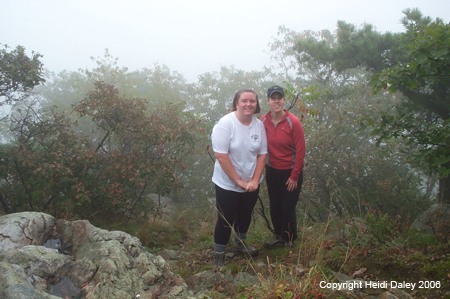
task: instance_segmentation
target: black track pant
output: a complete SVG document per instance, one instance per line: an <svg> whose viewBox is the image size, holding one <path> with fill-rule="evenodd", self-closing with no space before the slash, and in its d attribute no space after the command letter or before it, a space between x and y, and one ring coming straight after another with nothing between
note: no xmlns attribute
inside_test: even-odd
<svg viewBox="0 0 450 299"><path fill-rule="evenodd" d="M228 242L231 235L231 225L237 233L246 233L250 225L251 221L252 212L257 200L259 188L254 192L248 192L240 193L223 189L216 185L215 184L216 196L216 204L218 212L218 219L215 227L214 238L215 245L216 244L226 245Z"/></svg>
<svg viewBox="0 0 450 299"><path fill-rule="evenodd" d="M271 219L276 235L281 236L286 241L293 241L297 239L297 229L296 208L303 182L303 170L300 174L296 189L288 192L286 183L291 175L291 170L281 170L275 169L269 166L266 166L266 181L269 195Z"/></svg>

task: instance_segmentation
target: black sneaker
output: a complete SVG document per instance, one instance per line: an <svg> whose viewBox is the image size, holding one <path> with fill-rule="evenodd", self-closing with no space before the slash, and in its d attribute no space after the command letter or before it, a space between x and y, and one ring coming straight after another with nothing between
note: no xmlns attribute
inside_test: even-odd
<svg viewBox="0 0 450 299"><path fill-rule="evenodd" d="M225 252L219 253L215 252L214 255L214 267L215 269L223 267L225 264Z"/></svg>
<svg viewBox="0 0 450 299"><path fill-rule="evenodd" d="M281 236L276 236L276 238L265 243L264 244L263 246L267 249L271 249L284 247L286 242L286 241L283 240Z"/></svg>
<svg viewBox="0 0 450 299"><path fill-rule="evenodd" d="M236 241L238 242L234 242L233 251L234 253L239 254L243 254L248 255L252 257L258 255L259 252L255 247L248 245L243 241Z"/></svg>

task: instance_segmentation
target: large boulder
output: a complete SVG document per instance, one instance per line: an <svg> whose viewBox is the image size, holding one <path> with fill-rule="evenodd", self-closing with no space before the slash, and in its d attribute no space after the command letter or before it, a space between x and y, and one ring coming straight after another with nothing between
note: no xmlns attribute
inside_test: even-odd
<svg viewBox="0 0 450 299"><path fill-rule="evenodd" d="M47 214L34 212L22 212L24 213L10 214L0 217L0 248L3 250L7 250L17 248L21 248L26 245L42 245L47 236L49 235L54 227L56 219L52 216Z"/></svg>
<svg viewBox="0 0 450 299"><path fill-rule="evenodd" d="M51 216L43 213L18 213L0 217L0 298L58 298L66 296L70 298L142 298L153 298L156 294L161 298L171 298L185 296L188 287L182 279L173 274L162 257L152 255L145 250L138 239L124 232L104 230L93 226L87 221L74 221L58 220ZM48 242L50 238L57 238L58 242ZM47 248L49 244L57 244L56 248Z"/></svg>

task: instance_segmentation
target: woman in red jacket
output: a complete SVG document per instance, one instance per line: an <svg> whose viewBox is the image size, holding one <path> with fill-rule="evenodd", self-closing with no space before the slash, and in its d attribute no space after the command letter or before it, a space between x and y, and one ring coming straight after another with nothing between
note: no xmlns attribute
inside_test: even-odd
<svg viewBox="0 0 450 299"><path fill-rule="evenodd" d="M268 160L266 166L266 181L269 195L271 219L273 224L276 235L274 239L264 244L265 248L272 248L286 246L292 247L297 237L296 205L298 201L303 181L303 171L305 151L305 140L303 128L298 118L283 108L286 100L283 88L279 86L273 86L268 89L267 97L267 101L270 111L261 118L264 124L266 132L268 145Z"/></svg>

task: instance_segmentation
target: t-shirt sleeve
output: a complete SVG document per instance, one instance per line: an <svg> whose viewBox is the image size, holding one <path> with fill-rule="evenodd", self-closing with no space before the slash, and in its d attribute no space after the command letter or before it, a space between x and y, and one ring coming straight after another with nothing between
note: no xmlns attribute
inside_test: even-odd
<svg viewBox="0 0 450 299"><path fill-rule="evenodd" d="M229 151L231 136L231 127L229 123L228 125L223 121L219 121L219 123L214 126L211 137L212 141L212 147L214 152L217 153L227 154Z"/></svg>

